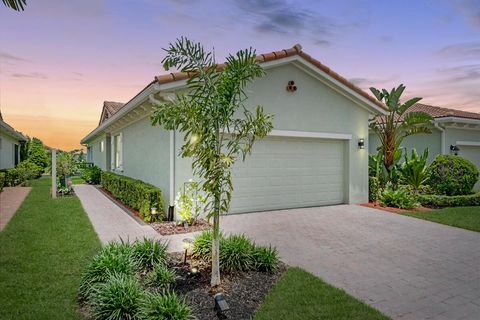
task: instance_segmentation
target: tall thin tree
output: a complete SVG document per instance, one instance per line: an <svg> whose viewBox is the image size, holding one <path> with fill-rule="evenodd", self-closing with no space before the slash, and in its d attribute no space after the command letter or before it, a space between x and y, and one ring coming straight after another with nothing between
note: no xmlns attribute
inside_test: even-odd
<svg viewBox="0 0 480 320"><path fill-rule="evenodd" d="M201 186L208 198L206 209L208 218L213 218L212 264L211 286L220 285L219 248L219 219L221 214L228 212L233 190L231 175L232 166L240 156L244 160L249 153L256 139L265 137L272 129L272 116L264 113L262 106L257 106L253 112L246 106L247 95L244 88L257 77L261 76L265 73L256 60L255 51L250 48L228 56L224 65L216 64L214 53L205 51L202 45L182 37L165 49L167 54L162 62L166 70L175 68L192 76L187 80L188 88L185 93L176 95L176 100L157 104L151 117L152 125L160 125L169 130L178 130L184 134L184 144L181 149L181 156L192 158L192 166L194 174L201 179Z"/></svg>

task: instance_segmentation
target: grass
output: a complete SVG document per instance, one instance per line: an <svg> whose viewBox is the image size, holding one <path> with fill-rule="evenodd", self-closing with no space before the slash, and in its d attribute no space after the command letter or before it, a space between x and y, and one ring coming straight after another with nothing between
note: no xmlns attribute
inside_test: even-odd
<svg viewBox="0 0 480 320"><path fill-rule="evenodd" d="M72 182L74 185L81 184L85 184L85 181L79 176L73 176L69 178Z"/></svg>
<svg viewBox="0 0 480 320"><path fill-rule="evenodd" d="M476 206L474 207L454 207L436 210L421 212L423 211L400 213L408 216L418 218L465 229L480 232L480 206Z"/></svg>
<svg viewBox="0 0 480 320"><path fill-rule="evenodd" d="M84 211L78 198L74 197L51 199L50 194L50 177L43 177L38 180L31 181L32 190L11 220L0 234L0 319L82 319L78 311L77 292L80 281L82 269L91 258L100 248L100 242L92 227L88 218Z"/></svg>
<svg viewBox="0 0 480 320"><path fill-rule="evenodd" d="M302 320L325 319L389 319L376 310L362 302L352 297L340 289L331 286L309 273L299 268L290 268L277 283L267 296L256 313L254 320Z"/></svg>

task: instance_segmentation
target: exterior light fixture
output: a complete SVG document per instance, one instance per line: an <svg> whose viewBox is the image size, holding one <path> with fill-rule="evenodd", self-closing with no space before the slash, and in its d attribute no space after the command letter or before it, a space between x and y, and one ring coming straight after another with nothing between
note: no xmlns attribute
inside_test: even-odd
<svg viewBox="0 0 480 320"><path fill-rule="evenodd" d="M364 149L365 147L365 142L364 138L360 138L358 141L358 148L360 149Z"/></svg>
<svg viewBox="0 0 480 320"><path fill-rule="evenodd" d="M186 264L187 257L188 253L188 250L192 247L193 243L193 239L189 238L186 238L182 240L183 248L185 249L184 258L184 264Z"/></svg>
<svg viewBox="0 0 480 320"><path fill-rule="evenodd" d="M459 147L455 145L451 145L450 148L451 152L455 153L454 154L454 155L458 155L458 151L460 151L460 148Z"/></svg>
<svg viewBox="0 0 480 320"><path fill-rule="evenodd" d="M227 303L223 294L224 293L218 293L214 295L215 307L215 309L219 315L223 314L230 309Z"/></svg>
<svg viewBox="0 0 480 320"><path fill-rule="evenodd" d="M152 207L151 210L151 214L155 216L156 214L157 216L157 208L156 207Z"/></svg>

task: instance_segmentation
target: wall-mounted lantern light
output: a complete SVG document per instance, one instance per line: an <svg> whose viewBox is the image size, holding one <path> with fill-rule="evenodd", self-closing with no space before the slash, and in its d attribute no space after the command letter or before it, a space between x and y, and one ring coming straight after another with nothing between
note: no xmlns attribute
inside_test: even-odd
<svg viewBox="0 0 480 320"><path fill-rule="evenodd" d="M460 148L459 147L455 145L451 145L450 147L451 153L452 151L454 155L458 155L458 153L460 150Z"/></svg>
<svg viewBox="0 0 480 320"><path fill-rule="evenodd" d="M358 141L358 148L360 149L364 149L365 147L365 142L363 138L360 138Z"/></svg>

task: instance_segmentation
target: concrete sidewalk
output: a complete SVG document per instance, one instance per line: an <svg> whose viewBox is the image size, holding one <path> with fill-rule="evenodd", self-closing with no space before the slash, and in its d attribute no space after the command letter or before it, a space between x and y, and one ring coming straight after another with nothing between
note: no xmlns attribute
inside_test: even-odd
<svg viewBox="0 0 480 320"><path fill-rule="evenodd" d="M126 240L133 241L137 239L150 238L160 239L169 241L169 251L174 252L178 252L183 250L182 243L182 239L192 237L192 234L181 234L169 236L163 236L158 233L148 224L142 225L129 215L121 208L109 199L92 185L75 185L74 190L80 201L102 243L121 239Z"/></svg>
<svg viewBox="0 0 480 320"><path fill-rule="evenodd" d="M31 187L5 187L3 191L0 194L0 231L2 231L20 206L31 190Z"/></svg>

